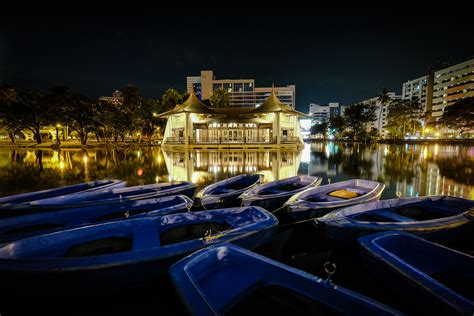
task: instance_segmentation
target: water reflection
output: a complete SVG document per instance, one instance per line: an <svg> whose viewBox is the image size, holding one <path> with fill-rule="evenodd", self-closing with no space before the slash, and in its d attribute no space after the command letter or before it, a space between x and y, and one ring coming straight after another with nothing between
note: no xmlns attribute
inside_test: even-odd
<svg viewBox="0 0 474 316"><path fill-rule="evenodd" d="M310 145L311 156L309 173L338 181L358 177L384 182L387 186L382 198L396 197L396 192L400 192L402 196L414 196L443 194L464 197L474 199L472 167L474 163L474 147L464 146L418 145L400 145L345 143L314 143Z"/></svg>
<svg viewBox="0 0 474 316"><path fill-rule="evenodd" d="M300 163L301 151L246 151L242 150L222 151L208 151L196 150L194 151L168 152L164 152L164 156L169 174L169 179L174 180L191 181L200 187L238 174L247 173L258 173L264 175L264 181L267 182L297 175Z"/></svg>
<svg viewBox="0 0 474 316"><path fill-rule="evenodd" d="M472 166L474 166L474 147L464 146L420 145L396 145L345 143L308 143L302 151L249 151L239 150L217 151L193 150L174 152L163 152L157 147L109 149L74 149L60 150L12 149L6 148L0 149L0 194L5 195L106 178L124 179L131 185L178 180L192 181L200 187L231 176L243 173L259 173L265 176L266 182L302 174L322 176L324 185L330 177L333 182L357 177L381 181L388 186L382 198L395 197L398 191L404 196L444 194L474 198L474 182Z"/></svg>

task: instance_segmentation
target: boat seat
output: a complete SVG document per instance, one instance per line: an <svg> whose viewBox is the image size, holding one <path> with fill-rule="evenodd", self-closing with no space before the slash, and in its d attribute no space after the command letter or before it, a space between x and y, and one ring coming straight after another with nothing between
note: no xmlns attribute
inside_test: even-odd
<svg viewBox="0 0 474 316"><path fill-rule="evenodd" d="M357 187L350 187L346 188L346 190L358 193L358 194L363 195L367 194L368 191L369 193L372 189L367 188L363 187L355 186Z"/></svg>
<svg viewBox="0 0 474 316"><path fill-rule="evenodd" d="M342 189L334 191L333 191L327 194L329 195L327 196L334 197L345 199L352 199L357 197L361 195L360 194L356 192L348 190L349 189Z"/></svg>

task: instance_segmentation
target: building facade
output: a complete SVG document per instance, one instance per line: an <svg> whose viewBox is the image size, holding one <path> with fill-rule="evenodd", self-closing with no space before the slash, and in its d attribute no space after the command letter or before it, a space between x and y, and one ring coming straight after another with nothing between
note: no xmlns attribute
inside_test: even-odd
<svg viewBox="0 0 474 316"><path fill-rule="evenodd" d="M428 89L428 76L424 76L422 77L405 82L402 87L402 99L406 100L410 100L416 97L420 101L423 107L426 112L427 95Z"/></svg>
<svg viewBox="0 0 474 316"><path fill-rule="evenodd" d="M442 116L446 108L454 104L461 99L469 97L474 97L474 58L465 61L433 72L433 90L431 110L432 119L435 120Z"/></svg>
<svg viewBox="0 0 474 316"><path fill-rule="evenodd" d="M236 148L261 148L261 146L280 147L300 147L303 142L298 118L306 115L293 109L288 105L281 102L276 95L276 91L272 91L269 97L259 107L212 108L208 107L201 102L192 90L185 103L177 105L173 110L158 115L158 117L167 119L163 142L163 146L182 146L192 148L227 148L232 145Z"/></svg>
<svg viewBox="0 0 474 316"><path fill-rule="evenodd" d="M387 130L386 132L385 127L389 121L387 120L388 108L390 102L383 104L380 102L379 97L375 97L362 101L358 103L373 104L377 107L375 111L376 119L367 127L371 129L373 128L377 129L378 135L381 137L385 137L387 134ZM398 95L394 92L390 92L387 94L392 101L398 100L402 98L402 96Z"/></svg>
<svg viewBox="0 0 474 316"><path fill-rule="evenodd" d="M115 105L118 105L122 103L123 102L123 98L120 91L119 90L115 90L112 96L103 96L99 97L99 100L106 101Z"/></svg>
<svg viewBox="0 0 474 316"><path fill-rule="evenodd" d="M329 121L330 118L336 116L340 116L341 113L339 103L335 102L334 102L323 105L312 103L309 106L309 114L312 118L313 120L313 124L321 124Z"/></svg>
<svg viewBox="0 0 474 316"><path fill-rule="evenodd" d="M247 107L254 107L264 102L270 95L272 91L272 87L255 87L255 79L216 79L212 70L202 70L200 76L187 76L187 82L186 89L188 93L194 92L200 100L205 100L210 98L214 90L223 89L229 92L230 98L230 102L229 106L234 108ZM290 105L295 110L295 85L289 85L285 87L275 87L273 88L277 96L282 103Z"/></svg>

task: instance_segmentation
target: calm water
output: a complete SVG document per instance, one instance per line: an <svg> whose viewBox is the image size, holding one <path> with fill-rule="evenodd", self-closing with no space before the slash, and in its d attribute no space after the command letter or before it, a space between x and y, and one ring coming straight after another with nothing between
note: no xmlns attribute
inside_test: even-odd
<svg viewBox="0 0 474 316"><path fill-rule="evenodd" d="M160 148L71 150L0 149L0 194L5 195L106 178L125 179L131 185L178 180L189 180L201 187L227 177L246 172L262 173L267 182L300 174L308 174L324 177L324 185L330 177L333 182L353 178L363 178L383 181L387 186L383 198L395 197L398 191L404 196L411 196L431 194L446 194L474 198L472 169L474 165L474 147L430 145L373 145L330 143L314 143L297 152L285 151L204 151L162 152ZM333 278L334 283L366 295L410 314L421 314L410 306L400 305L399 294L384 283L378 282L360 260L357 249L344 249L333 247L320 231L312 226L310 230L297 226L285 227L276 235L270 246L256 251L264 255L321 277L325 278L324 263L328 261L337 264L337 271ZM150 314L150 310L172 315L184 314L184 307L167 279L160 282L146 283L139 289L114 289L113 294L106 293L102 296L78 300L75 296L60 299L40 296L23 298L19 293L9 293L3 307L7 314L25 314L27 307L34 305L38 314L61 315L72 306L84 315L92 310L121 315Z"/></svg>
<svg viewBox="0 0 474 316"><path fill-rule="evenodd" d="M323 176L323 184L353 178L361 178L381 181L387 185L383 198L395 197L398 191L403 196L446 194L474 199L474 179L473 175L474 157L474 146L416 145L386 145L382 144L368 145L349 143L308 143L302 151L244 151L240 150L220 151L205 151L199 150L175 152L164 152L159 147L136 149L67 149L58 151L52 150L18 149L0 148L0 196L107 178L125 179L131 185L178 180L193 181L199 188L219 180L242 173L259 173L265 175L265 181L271 181L301 174Z"/></svg>

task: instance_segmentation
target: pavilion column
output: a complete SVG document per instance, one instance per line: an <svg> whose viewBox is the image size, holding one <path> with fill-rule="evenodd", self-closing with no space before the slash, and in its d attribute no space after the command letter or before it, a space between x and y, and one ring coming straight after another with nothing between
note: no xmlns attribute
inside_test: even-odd
<svg viewBox="0 0 474 316"><path fill-rule="evenodd" d="M192 125L190 117L190 113L186 112L185 115L185 129L184 133L185 139L185 145L189 145L189 139L191 135L192 137Z"/></svg>
<svg viewBox="0 0 474 316"><path fill-rule="evenodd" d="M280 135L281 131L280 120L280 112L275 112L275 120L273 126L273 137L276 137L276 143L279 144L280 144Z"/></svg>

